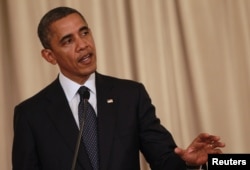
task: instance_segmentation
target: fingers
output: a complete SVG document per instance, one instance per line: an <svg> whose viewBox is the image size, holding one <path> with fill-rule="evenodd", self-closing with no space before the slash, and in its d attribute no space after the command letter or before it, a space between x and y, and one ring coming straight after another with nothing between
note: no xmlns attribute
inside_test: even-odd
<svg viewBox="0 0 250 170"><path fill-rule="evenodd" d="M219 149L210 149L212 150L208 151L208 154L222 154L223 152Z"/></svg>
<svg viewBox="0 0 250 170"><path fill-rule="evenodd" d="M219 136L211 135L207 133L202 133L198 135L198 138L202 141L204 142L205 141L209 143L219 141L220 139L220 137Z"/></svg>
<svg viewBox="0 0 250 170"><path fill-rule="evenodd" d="M208 147L213 149L218 147L223 148L221 147L225 147L225 143L219 141L215 141L214 140L210 141L208 144L207 142Z"/></svg>
<svg viewBox="0 0 250 170"><path fill-rule="evenodd" d="M219 136L211 135L207 133L202 133L198 135L188 147L186 150L184 150L178 147L175 148L175 153L181 156L185 154L198 153L204 152L208 154L210 153L213 154L219 154L223 152L218 148L220 148L225 147L225 143L221 142L220 143L220 138Z"/></svg>
<svg viewBox="0 0 250 170"><path fill-rule="evenodd" d="M213 141L212 140L210 144L207 144L207 153L210 154L222 154L222 152L219 148L225 147L225 144L221 142L217 141L218 142Z"/></svg>
<svg viewBox="0 0 250 170"><path fill-rule="evenodd" d="M197 138L199 141L200 142L205 143L214 147L224 147L225 145L225 143L221 142L220 143L220 138L219 136L211 135L207 133L203 133L199 134Z"/></svg>
<svg viewBox="0 0 250 170"><path fill-rule="evenodd" d="M225 143L221 142L213 142L215 143L211 143L210 146L214 148L221 147L225 147Z"/></svg>

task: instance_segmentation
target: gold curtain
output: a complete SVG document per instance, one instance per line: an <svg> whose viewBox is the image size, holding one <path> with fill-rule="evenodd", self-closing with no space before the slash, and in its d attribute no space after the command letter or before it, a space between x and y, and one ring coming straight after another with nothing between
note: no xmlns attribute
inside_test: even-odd
<svg viewBox="0 0 250 170"><path fill-rule="evenodd" d="M1 53L0 60L0 151L0 169L11 169L11 151L13 136L13 109L15 105L34 94L57 77L58 69L43 60L40 54L41 46L36 34L37 25L42 15L50 9L59 6L68 6L76 8L84 14L94 34L98 56L98 72L123 78L132 79L144 83L157 109L157 114L164 126L172 132L177 144L182 147L187 147L193 138L201 132L205 132L220 135L228 146L222 150L226 153L250 153L250 146L250 127L248 123L250 119L250 32L250 0L133 0L7 0L1 0L0 5L0 28L1 34L0 49ZM142 170L148 169L146 164L142 158Z"/></svg>

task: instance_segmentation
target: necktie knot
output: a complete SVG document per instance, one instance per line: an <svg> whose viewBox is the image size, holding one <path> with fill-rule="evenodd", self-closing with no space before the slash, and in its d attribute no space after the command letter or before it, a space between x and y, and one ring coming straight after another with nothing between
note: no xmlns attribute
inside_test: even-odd
<svg viewBox="0 0 250 170"><path fill-rule="evenodd" d="M81 86L78 91L78 92L80 96L81 101L83 99L89 99L90 95L89 90L87 87L83 86Z"/></svg>

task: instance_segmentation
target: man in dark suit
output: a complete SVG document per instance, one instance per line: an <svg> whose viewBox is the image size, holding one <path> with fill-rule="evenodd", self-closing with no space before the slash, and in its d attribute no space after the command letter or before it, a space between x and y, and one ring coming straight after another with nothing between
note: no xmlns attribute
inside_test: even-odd
<svg viewBox="0 0 250 170"><path fill-rule="evenodd" d="M42 51L43 58L52 64L58 65L60 69L60 73L56 80L32 97L21 103L15 107L14 124L14 137L12 159L14 170L69 170L72 164L79 131L78 103L80 102L78 90L81 86L86 86L91 94L89 100L95 112L97 123L97 132L98 140L97 144L98 152L98 165L100 170L136 170L140 169L139 160L139 151L141 151L152 169L157 170L182 170L189 168L194 169L207 162L208 153L221 153L220 147L224 147L224 143L220 142L219 137L203 133L196 137L187 149L182 149L177 147L170 133L160 124L160 120L155 116L155 109L143 85L134 81L118 79L113 77L102 75L96 72L96 52L94 42L91 31L82 15L76 10L66 7L58 7L48 12L41 20L38 27L38 34L44 48ZM75 169L80 170L91 170L93 166L90 160L91 159L85 145L81 142Z"/></svg>

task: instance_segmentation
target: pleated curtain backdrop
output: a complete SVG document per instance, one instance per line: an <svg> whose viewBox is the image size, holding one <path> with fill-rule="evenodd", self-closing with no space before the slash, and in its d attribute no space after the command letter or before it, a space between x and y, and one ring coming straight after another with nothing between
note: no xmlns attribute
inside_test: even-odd
<svg viewBox="0 0 250 170"><path fill-rule="evenodd" d="M98 66L98 71L105 74L134 80L144 83L157 109L157 115L161 120L163 125L171 131L178 145L185 148L200 132L205 132L220 135L227 146L223 151L227 153L250 153L250 146L249 123L250 117L250 5L250 0L132 0L6 0L1 0L0 5L0 28L1 34L0 49L1 53L0 60L0 151L0 169L11 169L11 151L13 136L13 109L15 105L34 94L56 78L59 70L42 59L40 52L42 48L36 34L37 25L43 14L52 8L59 6L67 6L75 8L84 14L93 32L97 48ZM145 170L150 169L142 157L140 169Z"/></svg>

